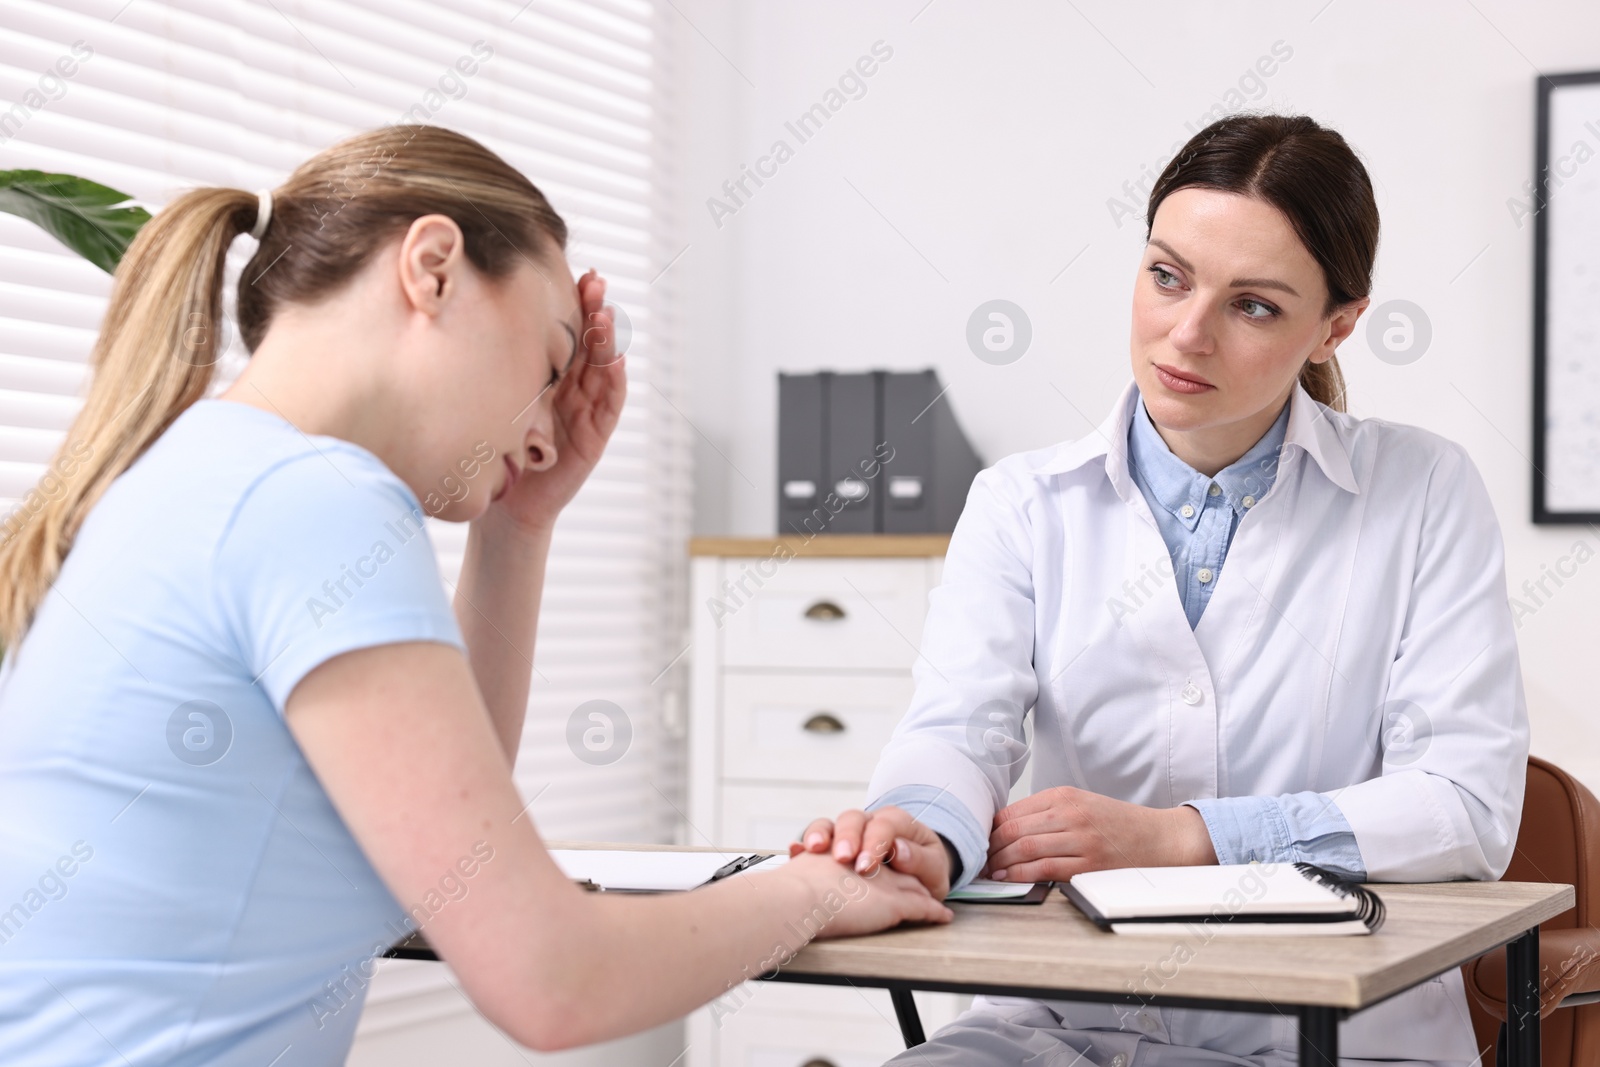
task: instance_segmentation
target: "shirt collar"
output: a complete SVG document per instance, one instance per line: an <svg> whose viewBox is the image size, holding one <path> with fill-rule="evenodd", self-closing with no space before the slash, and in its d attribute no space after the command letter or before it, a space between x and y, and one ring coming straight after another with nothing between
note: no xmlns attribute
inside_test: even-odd
<svg viewBox="0 0 1600 1067"><path fill-rule="evenodd" d="M1130 381L1103 422L1091 433L1073 442L1061 444L1051 451L1033 469L1035 473L1049 475L1069 472L1097 459L1104 459L1106 472L1119 494L1126 500L1138 492L1129 475L1127 454L1128 430L1140 398L1136 381ZM1298 381L1291 396L1283 444L1285 451L1294 448L1308 454L1332 483L1353 494L1360 492L1353 474L1348 449L1327 408L1309 396Z"/></svg>
<svg viewBox="0 0 1600 1067"><path fill-rule="evenodd" d="M1205 491L1211 482L1172 453L1151 422L1140 398L1136 397L1130 417L1127 458L1129 476L1147 491L1154 505L1168 512L1187 529L1193 530L1205 505ZM1188 506L1187 516L1181 509Z"/></svg>
<svg viewBox="0 0 1600 1067"><path fill-rule="evenodd" d="M1240 514L1266 493L1273 483L1279 466L1281 450L1286 441L1287 424L1292 404L1286 404L1270 429L1239 459L1217 473L1213 480L1219 485L1231 506Z"/></svg>
<svg viewBox="0 0 1600 1067"><path fill-rule="evenodd" d="M1212 477L1201 473L1176 456L1157 431L1142 401L1134 404L1129 433L1129 466L1131 475L1153 501L1172 515L1175 520L1192 532L1208 502L1208 495L1214 482L1221 498L1240 516L1271 488L1284 440L1290 405L1286 402L1272 425L1246 453Z"/></svg>

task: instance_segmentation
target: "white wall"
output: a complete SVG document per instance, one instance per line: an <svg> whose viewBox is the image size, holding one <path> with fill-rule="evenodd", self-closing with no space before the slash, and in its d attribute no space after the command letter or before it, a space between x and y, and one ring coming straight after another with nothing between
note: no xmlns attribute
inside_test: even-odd
<svg viewBox="0 0 1600 1067"><path fill-rule="evenodd" d="M1421 305L1434 328L1430 350L1406 367L1379 362L1358 334L1341 351L1354 413L1419 424L1464 444L1489 484L1506 538L1508 584L1515 590L1583 539L1600 549L1600 534L1586 527L1534 527L1530 522L1532 224L1516 224L1507 205L1532 173L1535 73L1600 68L1600 7L1574 0L1382 3L1374 0L1143 5L1105 3L814 0L801 4L674 0L683 19L681 189L688 247L677 264L696 458L696 532L758 534L773 532L776 370L936 367L951 389L947 397L985 460L1088 432L1128 378L1128 308L1141 242L1142 193L1129 201L1137 216L1117 226L1107 203L1147 167L1154 172L1274 45L1291 51L1247 106L1310 115L1342 131L1373 175L1384 224L1373 306L1397 297ZM1519 633L1536 750L1600 788L1600 739L1591 674L1600 566L1585 567L1522 623ZM981 302L999 296L1021 305L1033 321L1033 346L1018 363L995 367L975 359L963 339L967 316ZM880 39L894 55L803 145L783 125L813 104ZM706 204L782 138L795 154L718 227Z"/></svg>

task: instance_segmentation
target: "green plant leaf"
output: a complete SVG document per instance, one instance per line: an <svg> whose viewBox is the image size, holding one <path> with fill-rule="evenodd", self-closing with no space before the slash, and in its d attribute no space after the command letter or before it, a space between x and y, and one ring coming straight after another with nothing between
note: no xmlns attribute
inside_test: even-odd
<svg viewBox="0 0 1600 1067"><path fill-rule="evenodd" d="M136 233L152 216L141 207L119 206L132 198L127 194L81 177L30 170L0 171L0 210L29 220L108 273L113 273Z"/></svg>

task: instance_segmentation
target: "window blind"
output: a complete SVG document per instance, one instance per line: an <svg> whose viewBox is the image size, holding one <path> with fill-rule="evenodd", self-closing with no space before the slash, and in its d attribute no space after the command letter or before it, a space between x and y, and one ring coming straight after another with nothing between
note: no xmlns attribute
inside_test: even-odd
<svg viewBox="0 0 1600 1067"><path fill-rule="evenodd" d="M671 730L662 728L681 687L683 615L688 503L688 429L674 412L680 381L666 324L672 277L661 273L677 253L666 209L670 168L662 152L665 49L659 12L647 0L533 0L523 8L498 0L0 0L0 167L75 173L121 189L154 211L187 186L219 183L250 190L277 185L305 157L353 132L401 121L428 121L475 136L531 177L568 221L573 268L598 267L610 280L609 296L631 323L628 403L607 454L558 526L548 571L529 712L515 777L545 837L668 841L679 823L682 761ZM81 403L92 344L111 288L108 277L23 220L0 214L0 506L9 511L36 482ZM624 712L632 736L626 754L605 766L582 760L568 744L568 720L580 704L606 699ZM465 545L466 526L428 520L444 578L453 590ZM221 377L235 375L245 354L234 330ZM255 247L243 237L232 250L235 272Z"/></svg>

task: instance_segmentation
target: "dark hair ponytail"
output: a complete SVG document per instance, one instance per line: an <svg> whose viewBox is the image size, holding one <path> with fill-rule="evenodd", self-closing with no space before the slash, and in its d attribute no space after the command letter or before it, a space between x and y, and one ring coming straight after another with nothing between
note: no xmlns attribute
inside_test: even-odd
<svg viewBox="0 0 1600 1067"><path fill-rule="evenodd" d="M1148 239L1159 204L1170 194L1185 187L1207 188L1259 198L1280 210L1322 270L1329 296L1323 315L1370 294L1379 233L1379 218L1370 178L1363 164L1340 134L1304 116L1240 115L1220 119L1201 130L1173 157L1151 190L1146 217ZM1336 356L1321 364L1307 362L1300 372L1300 382L1314 399L1338 411L1345 411L1345 384Z"/></svg>

